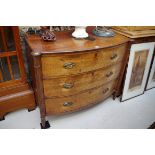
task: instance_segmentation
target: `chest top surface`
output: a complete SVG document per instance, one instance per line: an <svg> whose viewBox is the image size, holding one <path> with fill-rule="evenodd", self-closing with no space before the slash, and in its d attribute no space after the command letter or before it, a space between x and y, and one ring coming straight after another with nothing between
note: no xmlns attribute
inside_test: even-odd
<svg viewBox="0 0 155 155"><path fill-rule="evenodd" d="M95 38L95 40L93 41L86 39L76 39L71 36L71 35L73 31L68 31L66 32L57 32L55 33L57 38L56 41L50 42L43 41L39 35L31 35L27 34L26 36L26 40L29 46L33 52L39 52L42 54L46 54L61 53L78 52L83 51L87 51L91 50L98 49L106 48L116 46L127 42L130 40L126 37L116 33L117 34L113 37L106 38L98 37L94 35L91 33L89 33L89 36Z"/></svg>

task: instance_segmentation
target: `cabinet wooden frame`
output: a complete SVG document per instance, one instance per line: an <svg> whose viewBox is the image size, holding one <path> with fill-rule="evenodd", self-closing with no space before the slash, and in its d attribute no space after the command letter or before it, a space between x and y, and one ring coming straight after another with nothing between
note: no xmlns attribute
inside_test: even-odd
<svg viewBox="0 0 155 155"><path fill-rule="evenodd" d="M5 115L13 111L18 110L23 108L27 108L28 110L29 111L34 110L36 107L33 90L32 90L30 85L27 81L26 72L25 68L24 63L21 46L20 42L20 38L19 29L17 26L10 26L4 27L6 26L0 26L0 34L2 39L0 40L1 42L2 48L0 54L0 59L5 58L7 59L7 63L9 70L10 75L11 73L11 78L6 80L4 80L5 75L0 71L0 120L3 120ZM13 75L12 67L13 63L11 65L10 61L10 57L12 56L16 56L17 63L19 70L19 77L15 78L15 75ZM6 29L11 31L12 38L14 43L10 45L16 49L14 51L13 49L9 50L9 45L7 45L7 37L5 33L4 34L4 29L6 32ZM7 65L3 65L4 71L6 66ZM11 34L7 35L10 36L10 35Z"/></svg>

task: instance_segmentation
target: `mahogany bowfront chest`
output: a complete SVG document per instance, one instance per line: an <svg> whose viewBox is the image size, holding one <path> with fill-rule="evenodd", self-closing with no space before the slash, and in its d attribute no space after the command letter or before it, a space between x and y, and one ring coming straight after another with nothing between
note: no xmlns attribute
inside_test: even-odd
<svg viewBox="0 0 155 155"><path fill-rule="evenodd" d="M46 42L41 39L38 35L26 35L26 41L28 46L30 66L33 83L33 87L35 94L36 100L40 108L41 120L41 125L43 129L49 127L48 121L46 121L46 116L51 115L57 115L75 111L94 105L100 102L113 95L114 98L119 95L121 87L123 76L127 62L128 56L128 43L129 39L117 33L114 37L108 38L102 38L89 34L92 37L96 39L92 40L86 39L78 40L71 37L71 31L67 32L57 32L56 34L57 40L53 42Z"/></svg>

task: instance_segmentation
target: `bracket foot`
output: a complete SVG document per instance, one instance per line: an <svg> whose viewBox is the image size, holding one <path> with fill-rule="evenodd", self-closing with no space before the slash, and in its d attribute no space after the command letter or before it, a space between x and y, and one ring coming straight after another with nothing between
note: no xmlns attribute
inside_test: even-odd
<svg viewBox="0 0 155 155"><path fill-rule="evenodd" d="M36 107L30 109L28 109L28 112L30 112L36 109Z"/></svg>
<svg viewBox="0 0 155 155"><path fill-rule="evenodd" d="M3 117L0 117L0 121L6 120L5 119L4 115Z"/></svg>
<svg viewBox="0 0 155 155"><path fill-rule="evenodd" d="M48 121L46 121L45 124L45 126L42 125L42 123L40 123L41 127L41 129L46 129L50 128L50 125Z"/></svg>

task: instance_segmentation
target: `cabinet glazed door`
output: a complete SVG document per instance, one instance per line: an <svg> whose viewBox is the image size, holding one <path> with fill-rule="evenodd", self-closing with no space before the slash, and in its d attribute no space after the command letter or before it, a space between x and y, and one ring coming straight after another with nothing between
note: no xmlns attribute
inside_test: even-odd
<svg viewBox="0 0 155 155"><path fill-rule="evenodd" d="M4 26L2 27L0 27L0 86L2 86L7 83L7 85L11 84L11 85L16 82L20 82L24 80L24 75L25 73L22 58L20 46L19 34L18 27Z"/></svg>

